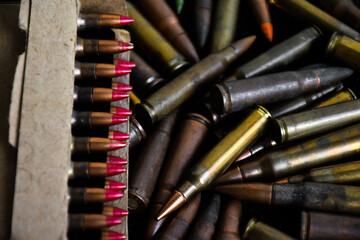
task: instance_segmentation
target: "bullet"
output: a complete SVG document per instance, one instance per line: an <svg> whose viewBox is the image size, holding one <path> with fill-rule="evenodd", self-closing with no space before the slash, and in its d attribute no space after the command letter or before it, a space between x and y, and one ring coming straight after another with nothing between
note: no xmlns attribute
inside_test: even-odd
<svg viewBox="0 0 360 240"><path fill-rule="evenodd" d="M103 207L102 215L116 217L123 217L128 215L128 211L115 207L102 205L104 206Z"/></svg>
<svg viewBox="0 0 360 240"><path fill-rule="evenodd" d="M125 68L129 68L131 69L136 67L136 64L130 61L128 61L120 59L114 59L114 64L117 66Z"/></svg>
<svg viewBox="0 0 360 240"><path fill-rule="evenodd" d="M357 97L351 89L347 88L343 90L333 94L333 95L319 102L312 107L314 108L318 108L334 104L348 101L357 99Z"/></svg>
<svg viewBox="0 0 360 240"><path fill-rule="evenodd" d="M211 83L214 78L226 70L227 66L234 61L244 52L248 49L255 39L255 36L251 36L235 42L223 50L217 53L211 54L194 65L145 99L141 103L136 105L134 109L134 113L136 118L147 132L150 129L152 124L157 121L190 98L198 91L205 86Z"/></svg>
<svg viewBox="0 0 360 240"><path fill-rule="evenodd" d="M124 83L118 82L113 81L112 84L112 89L120 91L127 92L132 90L132 86Z"/></svg>
<svg viewBox="0 0 360 240"><path fill-rule="evenodd" d="M105 88L100 88L82 87L74 86L73 102L74 106L75 107L83 105L96 103L107 102L111 102L116 101L127 98L129 96L128 93L121 91Z"/></svg>
<svg viewBox="0 0 360 240"><path fill-rule="evenodd" d="M116 165L124 165L128 164L128 161L127 160L116 156L108 155L107 156L106 163Z"/></svg>
<svg viewBox="0 0 360 240"><path fill-rule="evenodd" d="M125 172L125 168L121 167L117 165L113 165L104 163L96 162L70 162L70 168L68 172L68 176L69 180L77 179L81 179L98 178L103 178L105 177L117 175L121 173Z"/></svg>
<svg viewBox="0 0 360 240"><path fill-rule="evenodd" d="M71 240L117 240L121 240L126 239L126 235L117 232L111 231L92 230L89 230L85 231L79 231L71 232L67 237Z"/></svg>
<svg viewBox="0 0 360 240"><path fill-rule="evenodd" d="M360 234L360 218L356 216L352 216L336 214L325 213L319 212L303 211L301 218L301 229L300 240L306 240L325 239L330 240L341 239L354 240L359 238Z"/></svg>
<svg viewBox="0 0 360 240"><path fill-rule="evenodd" d="M231 113L239 111L257 104L267 104L293 98L305 93L316 91L316 90L334 85L350 76L353 72L351 69L338 67L331 67L327 68L323 68L295 71L290 71L270 74L243 80L232 81L214 85L210 93L211 103L216 111L221 114L226 113Z"/></svg>
<svg viewBox="0 0 360 240"><path fill-rule="evenodd" d="M272 135L274 140L279 144L285 143L299 139L311 136L354 124L360 121L360 100L354 100L345 102L301 112L292 114L273 120Z"/></svg>
<svg viewBox="0 0 360 240"><path fill-rule="evenodd" d="M240 5L240 0L223 0L221 1L217 1L215 8L211 38L210 51L212 53L216 53L230 46L234 39L236 27L238 12Z"/></svg>
<svg viewBox="0 0 360 240"><path fill-rule="evenodd" d="M360 43L346 36L342 36L337 33L333 33L331 37L327 46L326 52L326 56L328 60L347 66L351 68L355 71L359 71L360 69L360 63L355 59L358 59L360 55Z"/></svg>
<svg viewBox="0 0 360 240"><path fill-rule="evenodd" d="M127 117L110 113L102 112L79 111L73 111L72 113L71 124L72 128L76 130L77 129L87 128L98 127L104 127L111 126L123 123L127 121Z"/></svg>
<svg viewBox="0 0 360 240"><path fill-rule="evenodd" d="M110 227L117 225L121 223L121 219L116 217L105 216L100 214L69 214L68 223L68 229L69 231L78 230L85 230L98 229Z"/></svg>
<svg viewBox="0 0 360 240"><path fill-rule="evenodd" d="M291 145L285 145L256 158L246 163L240 163L230 168L217 179L215 184L226 184L238 182L261 181L272 181L284 177L296 174L302 171L312 168L325 165L334 164L345 159L359 155L360 143L358 137L360 133L360 124L356 124L312 139Z"/></svg>
<svg viewBox="0 0 360 240"><path fill-rule="evenodd" d="M160 87L165 83L165 79L161 77L159 73L155 70L141 57L132 50L130 53L130 60L138 66L134 69L133 69L130 75L130 81L132 86L134 86L134 91L142 97L146 97L152 92L156 90Z"/></svg>
<svg viewBox="0 0 360 240"><path fill-rule="evenodd" d="M109 40L89 39L85 39L78 37L77 36L76 51L76 57L89 56L93 55L97 56L103 54L115 54L127 51L131 49L133 49L133 45L129 43L117 41L118 40Z"/></svg>
<svg viewBox="0 0 360 240"><path fill-rule="evenodd" d="M270 12L268 4L265 0L250 0L249 3L250 7L251 7L256 20L260 26L261 29L264 35L268 40L270 42L272 42L273 38L273 26L271 22Z"/></svg>
<svg viewBox="0 0 360 240"><path fill-rule="evenodd" d="M332 15L337 18L343 20L352 27L359 32L360 28L360 9L350 0L318 0L314 2L318 3Z"/></svg>
<svg viewBox="0 0 360 240"><path fill-rule="evenodd" d="M242 65L236 68L232 74L227 78L223 81L231 81L239 79L248 78L273 72L286 66L292 63L306 55L312 50L313 50L322 35L319 29L314 27L310 27L303 30L271 48L253 59Z"/></svg>
<svg viewBox="0 0 360 240"><path fill-rule="evenodd" d="M110 112L111 114L115 114L121 116L131 116L132 112L132 111L128 109L115 106L111 106L110 108Z"/></svg>
<svg viewBox="0 0 360 240"><path fill-rule="evenodd" d="M315 182L332 183L350 185L357 185L360 181L360 161L351 162L316 168L311 169L301 174L287 177L284 181L289 183L310 182Z"/></svg>
<svg viewBox="0 0 360 240"><path fill-rule="evenodd" d="M180 179L182 179L186 176L189 169L197 158L201 156L206 148L210 145L208 140L210 136L210 130L211 126L209 120L197 113L189 113L180 123L169 152L164 163L163 169L158 179L153 197L148 208L147 222L147 226L145 234L145 239L151 239L160 230L166 219L165 217L159 221L156 220L156 215L158 212L170 197L171 193L179 183Z"/></svg>
<svg viewBox="0 0 360 240"><path fill-rule="evenodd" d="M245 229L244 235L243 239L248 240L256 240L260 239L265 240L295 240L295 238L293 238L275 228L260 221L258 221L254 218L252 218L248 223Z"/></svg>
<svg viewBox="0 0 360 240"><path fill-rule="evenodd" d="M250 112L248 116L232 131L204 156L192 169L187 179L178 189L174 191L170 199L163 207L157 216L158 220L162 218L182 206L193 194L206 188L227 168L235 161L237 157L252 145L261 135L265 130L270 115L266 109L260 106L258 106Z"/></svg>
<svg viewBox="0 0 360 240"><path fill-rule="evenodd" d="M235 199L227 199L220 217L218 230L214 240L240 240L240 232L239 234L241 216L242 214L242 206L241 202Z"/></svg>
<svg viewBox="0 0 360 240"><path fill-rule="evenodd" d="M133 24L129 25L129 30L131 34L132 39L137 47L138 52L142 54L146 59L150 60L157 65L158 69L163 69L166 74L173 75L177 75L177 73L182 71L182 69L188 67L186 66L190 64L185 60L185 57L181 54L171 45L169 41L165 39L161 33L138 11L136 7L128 1L126 1L127 8L129 15L136 20Z"/></svg>
<svg viewBox="0 0 360 240"><path fill-rule="evenodd" d="M114 14L99 14L91 13L89 14L79 14L79 16L77 20L77 29L78 31L90 29L112 28L115 28L124 26L133 22L135 20L131 18L126 16Z"/></svg>
<svg viewBox="0 0 360 240"><path fill-rule="evenodd" d="M338 32L342 34L346 35L358 41L360 40L360 34L353 29L347 25L343 23L319 8L307 1L299 0L270 0L269 3L301 19L311 24L317 25L321 29L330 32Z"/></svg>
<svg viewBox="0 0 360 240"><path fill-rule="evenodd" d="M94 204L86 205L80 205L70 206L68 210L69 210L69 213L84 213L89 214L87 213L96 214L100 214L106 216L114 217L118 217L120 218L128 215L128 211L115 207L111 206L107 206L102 203L92 203Z"/></svg>
<svg viewBox="0 0 360 240"><path fill-rule="evenodd" d="M167 240L177 240L184 239L184 238L188 231L197 213L200 206L201 200L201 193L199 193L192 199L187 203L184 205L170 222L167 226L164 226L162 231L157 235L156 234L156 239L162 240L166 239Z"/></svg>
<svg viewBox="0 0 360 240"><path fill-rule="evenodd" d="M269 183L242 183L217 186L215 190L220 193L233 197L242 201L246 201L261 204L276 206L294 206L303 209L338 213L359 214L360 212L360 187L335 184L323 183L302 182L302 183L291 184Z"/></svg>
<svg viewBox="0 0 360 240"><path fill-rule="evenodd" d="M203 209L197 215L193 226L189 232L188 238L194 240L203 240L207 239L211 240L214 236L216 227L220 212L221 200L220 194L215 193L210 197L209 197L204 205Z"/></svg>
<svg viewBox="0 0 360 240"><path fill-rule="evenodd" d="M205 45L207 42L210 30L210 26L212 13L212 9L213 1L211 0L196 0L195 3L195 15L194 24L196 45L197 45L199 49L203 50Z"/></svg>
<svg viewBox="0 0 360 240"><path fill-rule="evenodd" d="M112 201L123 197L123 193L118 191L116 191L100 188L83 188L77 187L75 188L71 187L73 188L69 188L68 194L69 196L69 200L70 204L81 204L96 203L100 203Z"/></svg>
<svg viewBox="0 0 360 240"><path fill-rule="evenodd" d="M159 121L143 144L138 150L141 153L136 157L134 166L131 170L130 174L128 197L128 206L130 210L139 211L144 211L149 203L166 154L167 153L173 131L180 111L177 109Z"/></svg>
<svg viewBox="0 0 360 240"><path fill-rule="evenodd" d="M236 163L242 161L262 152L275 146L276 146L276 143L269 134L265 134L247 150L242 154L235 160Z"/></svg>
<svg viewBox="0 0 360 240"><path fill-rule="evenodd" d="M93 63L81 63L76 61L75 63L75 67L74 72L75 81L84 80L88 80L100 78L112 78L125 75L130 73L131 69L118 66L114 65L115 64Z"/></svg>
<svg viewBox="0 0 360 240"><path fill-rule="evenodd" d="M104 185L103 185L105 189L107 189L117 191L121 191L126 189L126 184L111 180L104 180Z"/></svg>
<svg viewBox="0 0 360 240"><path fill-rule="evenodd" d="M126 146L126 143L116 140L109 139L105 138L89 137L72 137L71 146L71 152L72 154L77 153L87 153L89 154L95 152L104 152L113 151L122 148Z"/></svg>
<svg viewBox="0 0 360 240"><path fill-rule="evenodd" d="M149 20L164 37L189 61L193 63L199 61L199 57L193 44L188 36L186 32L181 25L176 15L165 0L132 0L138 7L146 16Z"/></svg>

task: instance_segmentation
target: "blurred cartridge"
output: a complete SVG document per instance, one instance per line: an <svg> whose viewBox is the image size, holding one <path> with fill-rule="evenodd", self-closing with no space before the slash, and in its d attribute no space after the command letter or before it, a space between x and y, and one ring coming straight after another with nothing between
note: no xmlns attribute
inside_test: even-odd
<svg viewBox="0 0 360 240"><path fill-rule="evenodd" d="M260 221L258 221L254 218L252 218L248 223L245 230L243 239L248 240L260 240L258 239L267 240L295 240L295 238L293 238L282 232L277 229L276 229L271 226Z"/></svg>

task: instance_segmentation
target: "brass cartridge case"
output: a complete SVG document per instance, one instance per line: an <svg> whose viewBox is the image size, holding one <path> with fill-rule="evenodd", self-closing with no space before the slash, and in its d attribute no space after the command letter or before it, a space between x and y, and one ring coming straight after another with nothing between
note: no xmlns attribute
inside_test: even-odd
<svg viewBox="0 0 360 240"><path fill-rule="evenodd" d="M189 64L181 54L162 36L160 32L154 28L138 10L128 1L126 1L127 9L130 17L136 20L132 24L128 26L134 43L141 54L151 60L158 65L159 69L165 69L167 74L175 74L179 72Z"/></svg>
<svg viewBox="0 0 360 240"><path fill-rule="evenodd" d="M360 121L360 100L353 100L345 102L323 107L301 112L284 116L273 121L272 135L274 140L279 144L288 142L325 132L356 123Z"/></svg>
<svg viewBox="0 0 360 240"><path fill-rule="evenodd" d="M311 24L317 25L320 29L325 30L329 32L338 32L342 34L346 35L360 42L360 34L355 30L348 26L314 5L307 1L301 0L270 0L269 3L276 6L289 13Z"/></svg>
<svg viewBox="0 0 360 240"><path fill-rule="evenodd" d="M355 216L325 213L319 212L309 212L303 211L301 218L301 230L300 239L303 240L320 240L318 239L335 240L339 239L354 240L359 239L360 233L360 218Z"/></svg>
<svg viewBox="0 0 360 240"><path fill-rule="evenodd" d="M156 234L164 223L165 219L158 221L154 218L159 210L165 203L168 199L180 180L186 175L188 170L196 158L201 154L208 143L207 139L210 137L210 122L206 118L199 114L191 113L185 118L179 126L179 129L174 137L175 141L172 145L169 153L164 163L163 170L160 175L151 203L149 207L148 220L148 224L146 232L146 239L149 239Z"/></svg>
<svg viewBox="0 0 360 240"><path fill-rule="evenodd" d="M342 36L337 33L333 33L329 41L326 52L326 57L335 62L340 63L347 66L351 68L355 71L359 71L360 69L360 63L358 60L360 56L360 42L354 40L346 36Z"/></svg>
<svg viewBox="0 0 360 240"><path fill-rule="evenodd" d="M321 32L315 27L311 27L303 30L280 43L274 46L257 57L249 61L236 69L225 81L231 81L239 79L248 78L269 73L284 67L306 55L313 47L321 36Z"/></svg>
<svg viewBox="0 0 360 240"><path fill-rule="evenodd" d="M317 103L312 107L314 108L318 108L334 104L348 101L357 99L357 97L353 92L351 89L347 88L345 89L333 94L334 95L330 96L323 100Z"/></svg>
<svg viewBox="0 0 360 240"><path fill-rule="evenodd" d="M255 220L257 219L252 218L248 223L245 230L243 239L248 240L260 240L258 239L267 240L295 240L295 238L293 238L282 232L260 221Z"/></svg>
<svg viewBox="0 0 360 240"><path fill-rule="evenodd" d="M240 0L223 0L221 1L217 1L217 4L215 6L215 10L213 22L214 24L211 36L211 45L210 49L211 53L215 53L220 51L229 46L233 41L235 34L236 25L237 21L238 11L240 4Z"/></svg>
<svg viewBox="0 0 360 240"><path fill-rule="evenodd" d="M212 10L213 2L212 0L195 0L195 15L194 19L195 23L194 23L196 44L198 48L202 50L207 42L208 41L208 37L211 25Z"/></svg>
<svg viewBox="0 0 360 240"><path fill-rule="evenodd" d="M360 161L356 161L354 162L344 163L340 164L311 169L302 174L287 177L286 181L290 183L307 182L315 182L332 183L352 185L356 185L360 183Z"/></svg>
<svg viewBox="0 0 360 240"><path fill-rule="evenodd" d="M267 104L296 97L302 94L312 92L319 89L331 86L346 78L351 75L353 71L347 68L333 67L295 71L291 71L265 75L253 78L222 83L214 85L210 93L211 104L218 113L233 113L257 104Z"/></svg>
<svg viewBox="0 0 360 240"><path fill-rule="evenodd" d="M174 111L157 123L155 127L140 149L137 150L141 153L134 160L135 164L133 168L131 168L128 191L128 206L130 210L139 211L145 210L151 198L161 167L169 146L171 137L179 111L177 108L175 111Z"/></svg>
<svg viewBox="0 0 360 240"><path fill-rule="evenodd" d="M226 70L227 66L238 58L252 43L255 39L255 36L251 36L235 42L223 50L217 53L211 54L194 65L158 90L141 102L141 104L136 105L134 109L135 116L147 132L151 125L193 96L196 92L210 83L217 76Z"/></svg>
<svg viewBox="0 0 360 240"><path fill-rule="evenodd" d="M241 202L235 199L228 199L224 208L224 211L222 211L221 216L219 222L219 226L218 231L214 239L217 240L240 240L240 233L239 233L241 214L242 216L242 206Z"/></svg>
<svg viewBox="0 0 360 240"><path fill-rule="evenodd" d="M215 193L207 199L206 203L203 203L203 207L196 217L193 227L189 231L188 239L195 240L207 240L205 239L211 240L213 237L219 216L220 212L221 200L220 194Z"/></svg>

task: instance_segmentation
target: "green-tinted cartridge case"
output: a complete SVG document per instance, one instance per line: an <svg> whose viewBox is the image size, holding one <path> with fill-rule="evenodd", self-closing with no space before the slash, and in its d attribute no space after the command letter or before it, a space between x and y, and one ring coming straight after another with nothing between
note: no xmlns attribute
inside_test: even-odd
<svg viewBox="0 0 360 240"><path fill-rule="evenodd" d="M360 155L360 124L356 124L306 141L292 145L285 145L256 158L251 161L244 163L240 163L230 168L220 177L216 181L217 184L226 184L236 182L261 181L273 181L280 178L296 174L307 169L333 164L344 161L348 158Z"/></svg>
<svg viewBox="0 0 360 240"><path fill-rule="evenodd" d="M248 223L245 230L243 239L246 240L261 240L259 239L266 240L295 240L295 238L293 238L286 234L276 229L271 226L260 221L255 220L257 219L252 218Z"/></svg>
<svg viewBox="0 0 360 240"><path fill-rule="evenodd" d="M165 79L161 77L159 73L150 66L143 58L133 51L130 51L130 61L135 63L136 67L132 69L132 71L130 74L130 83L133 87L135 92L142 98L146 97L152 92L156 90L160 87L165 83Z"/></svg>
<svg viewBox="0 0 360 240"><path fill-rule="evenodd" d="M138 121L132 116L130 116L129 121L129 137L128 141L129 145L129 149L133 149L136 146L144 139L146 139L147 136L145 131Z"/></svg>
<svg viewBox="0 0 360 240"><path fill-rule="evenodd" d="M248 78L269 73L273 72L276 70L280 69L297 60L300 59L311 51L319 38L321 37L321 33L318 29L314 27L304 29L295 35L274 46L257 57L251 60L237 68L235 70L225 81L231 81L239 79Z"/></svg>
<svg viewBox="0 0 360 240"><path fill-rule="evenodd" d="M293 184L283 183L241 183L218 186L215 191L233 197L242 201L245 201L274 206L291 207L296 207L301 209L339 213L356 214L360 214L360 187L336 184L307 182Z"/></svg>
<svg viewBox="0 0 360 240"><path fill-rule="evenodd" d="M147 132L151 126L151 125L193 96L196 92L212 82L215 78L225 71L229 64L236 60L242 53L248 49L255 39L255 36L251 36L235 42L220 52L211 54L197 63L149 96L134 108L134 113L136 118Z"/></svg>
<svg viewBox="0 0 360 240"><path fill-rule="evenodd" d="M211 45L210 50L213 54L229 46L233 42L235 34L239 5L240 7L240 0L222 0L220 1L216 1L215 8L213 23L214 25L212 30L211 39Z"/></svg>
<svg viewBox="0 0 360 240"><path fill-rule="evenodd" d="M301 0L270 0L269 3L276 6L293 15L311 24L317 25L320 29L325 31L332 32L338 32L342 34L346 35L360 42L360 34L355 30L348 26L314 5L307 1Z"/></svg>
<svg viewBox="0 0 360 240"><path fill-rule="evenodd" d="M360 122L360 100L353 100L345 102L323 107L301 112L284 116L273 121L272 136L275 141L280 144L311 136L314 135L329 131Z"/></svg>
<svg viewBox="0 0 360 240"><path fill-rule="evenodd" d="M226 113L231 113L239 111L257 104L267 104L284 100L294 98L303 94L316 91L317 90L334 85L351 75L353 71L351 69L338 67L331 67L327 68L323 68L275 73L247 79L243 80L232 81L214 85L210 93L211 103L216 111L221 114Z"/></svg>
<svg viewBox="0 0 360 240"><path fill-rule="evenodd" d="M235 199L227 199L226 204L225 202L224 207L219 220L218 229L217 233L214 239L217 240L240 240L240 235L239 231L240 225L240 221L242 213L242 205L240 201Z"/></svg>
<svg viewBox="0 0 360 240"><path fill-rule="evenodd" d="M202 50L207 42L209 33L211 27L211 23L213 0L195 0L195 15L194 19L195 37L197 47Z"/></svg>
<svg viewBox="0 0 360 240"><path fill-rule="evenodd" d="M213 238L215 231L220 212L221 202L221 197L219 193L215 193L207 198L203 197L206 201L202 203L203 208L199 212L196 217L194 224L190 230L189 229L189 234L187 239L196 240L210 240Z"/></svg>
<svg viewBox="0 0 360 240"><path fill-rule="evenodd" d="M360 42L354 40L346 36L339 35L338 33L333 33L329 41L326 51L326 57L330 60L352 68L355 72L360 70L360 63L358 60L360 57Z"/></svg>
<svg viewBox="0 0 360 240"><path fill-rule="evenodd" d="M339 103L353 100L357 99L357 97L351 89L347 88L345 89L340 91L326 98L321 101L316 103L312 108L318 108L330 105Z"/></svg>
<svg viewBox="0 0 360 240"><path fill-rule="evenodd" d="M299 175L289 176L284 180L289 183L308 182L316 182L331 183L351 185L358 185L360 182L360 161L354 161L356 162L351 162L334 165L317 168L311 169Z"/></svg>
<svg viewBox="0 0 360 240"><path fill-rule="evenodd" d="M201 200L201 193L199 193L185 205L184 205L170 222L166 227L165 225L163 229L156 237L157 240L179 240L184 239L185 236L189 230L190 227L193 221L194 220L200 206Z"/></svg>
<svg viewBox="0 0 360 240"><path fill-rule="evenodd" d="M209 144L208 140L210 136L210 128L211 126L209 120L199 114L193 113L189 113L186 117L180 124L175 136L169 153L164 163L163 169L161 173L151 202L149 206L147 230L145 239L149 239L155 235L164 223L165 219L158 221L154 218L158 212L170 197L171 193L175 188L181 179L187 175L187 172L194 161L203 152L205 147Z"/></svg>
<svg viewBox="0 0 360 240"><path fill-rule="evenodd" d="M321 239L328 240L336 240L340 239L353 240L359 239L360 233L360 218L356 216L343 215L308 211L310 212L302 211L301 222L300 240L317 240Z"/></svg>
<svg viewBox="0 0 360 240"><path fill-rule="evenodd" d="M148 59L152 59L152 62L157 65L159 69L164 69L166 72L166 74L175 74L179 72L189 64L185 59L185 57L178 52L161 34L158 30L157 31L138 10L128 1L126 3L129 16L135 20L132 24L128 26L131 34L132 40L137 47L138 53L147 58Z"/></svg>
<svg viewBox="0 0 360 240"><path fill-rule="evenodd" d="M135 163L133 168L131 168L128 191L128 206L130 210L139 211L145 210L150 200L162 165L169 146L171 137L179 111L177 109L159 121L144 143L138 151L140 152L134 161Z"/></svg>
<svg viewBox="0 0 360 240"><path fill-rule="evenodd" d="M351 1L353 0L318 0L314 2L317 2L323 7L332 15L345 22L358 31L360 30L360 9Z"/></svg>

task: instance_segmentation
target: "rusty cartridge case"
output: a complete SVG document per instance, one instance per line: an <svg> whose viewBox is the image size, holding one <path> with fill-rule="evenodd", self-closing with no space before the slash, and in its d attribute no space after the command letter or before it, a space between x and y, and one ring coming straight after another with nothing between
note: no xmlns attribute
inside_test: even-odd
<svg viewBox="0 0 360 240"><path fill-rule="evenodd" d="M329 68L322 68L307 70L283 72L279 73L271 74L243 80L232 81L214 85L210 93L211 104L218 113L233 113L257 104L267 104L296 97L302 94L312 92L319 89L331 86L346 78L351 75L353 71L347 68L333 67Z"/></svg>
<svg viewBox="0 0 360 240"><path fill-rule="evenodd" d="M322 6L331 14L339 19L343 20L348 24L358 31L360 30L360 9L351 1L353 0L319 0L315 1L317 2Z"/></svg>
<svg viewBox="0 0 360 240"><path fill-rule="evenodd" d="M177 116L179 111L177 109L160 121L158 123L144 143L141 149L138 149L140 153L135 160L135 164L130 174L128 197L128 206L130 210L139 211L145 210L151 198L158 176L170 142L172 132L175 125Z"/></svg>
<svg viewBox="0 0 360 240"><path fill-rule="evenodd" d="M194 219L197 213L200 206L201 198L201 193L199 193L185 205L179 211L176 215L167 226L164 226L164 229L157 235L156 239L159 240L179 240L184 239L185 236L188 231L190 226Z"/></svg>
<svg viewBox="0 0 360 240"><path fill-rule="evenodd" d="M148 227L146 231L146 239L149 239L156 234L160 228L164 223L165 219L158 221L154 218L159 210L166 202L177 185L180 179L181 179L186 175L188 170L194 161L202 152L204 147L208 144L207 140L210 135L210 123L206 118L199 114L191 113L185 118L179 126L179 130L174 137L175 141L172 145L169 153L164 163L163 170L160 175L152 201L149 207L148 222Z"/></svg>
<svg viewBox="0 0 360 240"><path fill-rule="evenodd" d="M325 132L356 123L360 121L360 100L353 100L345 102L323 107L288 115L274 120L273 122L272 135L274 140L279 144L288 142Z"/></svg>
<svg viewBox="0 0 360 240"><path fill-rule="evenodd" d="M240 235L239 231L240 225L240 221L242 213L242 206L241 202L235 199L228 199L225 206L224 207L224 211L222 211L219 222L219 226L218 231L214 239L217 240L240 240Z"/></svg>
<svg viewBox="0 0 360 240"><path fill-rule="evenodd" d="M243 239L248 240L260 240L258 239L267 240L295 240L295 238L293 238L275 228L260 221L255 220L257 219L252 218L248 223L245 230Z"/></svg>
<svg viewBox="0 0 360 240"><path fill-rule="evenodd" d="M214 18L213 20L214 24L211 36L211 45L210 49L211 53L215 53L220 51L229 46L232 42L234 38L237 20L239 5L240 7L240 0L223 0L221 1L217 1L215 8Z"/></svg>
<svg viewBox="0 0 360 240"><path fill-rule="evenodd" d="M132 37L132 40L141 54L159 65L159 69L165 69L167 74L175 74L179 72L189 64L181 54L162 36L160 32L154 28L138 10L128 1L126 3L128 12L130 17L136 20L128 27Z"/></svg>
<svg viewBox="0 0 360 240"><path fill-rule="evenodd" d="M321 36L321 32L315 27L311 27L303 30L271 48L257 57L250 61L235 69L235 71L224 81L231 81L239 79L248 78L269 73L284 67L306 55L313 47Z"/></svg>
<svg viewBox="0 0 360 240"><path fill-rule="evenodd" d="M204 206L195 218L195 223L189 232L188 239L195 240L211 240L213 237L220 212L221 200L220 194L216 193L208 198L206 202L202 205Z"/></svg>
<svg viewBox="0 0 360 240"><path fill-rule="evenodd" d="M319 102L314 105L313 108L318 108L338 103L349 101L357 99L356 95L355 95L351 89L347 88L345 89L333 94L334 95L330 96Z"/></svg>
<svg viewBox="0 0 360 240"><path fill-rule="evenodd" d="M129 137L128 141L129 145L129 149L133 149L136 146L144 139L146 139L147 136L145 131L138 121L132 116L130 116L129 121Z"/></svg>
<svg viewBox="0 0 360 240"><path fill-rule="evenodd" d="M132 50L130 53L130 61L136 63L136 68L134 68L130 74L130 80L131 84L134 88L134 91L142 98L146 97L152 92L156 90L165 83L165 79L161 77L159 73L155 70L141 57Z"/></svg>
<svg viewBox="0 0 360 240"><path fill-rule="evenodd" d="M320 29L325 30L329 32L338 32L342 34L346 35L358 41L360 40L360 34L355 30L338 20L334 17L328 14L324 11L307 1L299 0L270 0L269 3L274 5L291 14L311 24L317 25Z"/></svg>
<svg viewBox="0 0 360 240"><path fill-rule="evenodd" d="M326 54L327 58L328 58L333 61L340 63L349 67L356 71L360 71L360 64L358 60L360 56L360 43L346 36L342 36L337 33L334 33L330 39L327 47Z"/></svg>
<svg viewBox="0 0 360 240"><path fill-rule="evenodd" d="M211 18L212 14L212 10L213 0L196 0L195 3L195 21L194 25L195 31L195 37L196 43L199 49L203 49L207 41L210 29Z"/></svg>
<svg viewBox="0 0 360 240"><path fill-rule="evenodd" d="M360 233L360 218L355 216L342 215L338 214L334 214L318 212L309 212L303 211L301 218L301 229L300 240L334 240L341 239L352 240L359 239Z"/></svg>
<svg viewBox="0 0 360 240"><path fill-rule="evenodd" d="M238 58L252 43L255 39L255 37L251 36L235 42L223 50L217 53L211 54L197 63L177 77L149 96L139 104L135 106L134 110L135 116L146 131L151 127L151 125L193 96L200 89L210 83L217 76L226 70L227 66Z"/></svg>
<svg viewBox="0 0 360 240"><path fill-rule="evenodd" d="M261 181L271 181L298 173L307 169L321 166L326 164L330 165L346 159L360 154L360 123L352 126L342 129L333 132L304 142L291 145L286 145L278 148L246 163L240 163L225 172L222 176L217 179L217 184L224 184L236 182Z"/></svg>
<svg viewBox="0 0 360 240"><path fill-rule="evenodd" d="M315 182L332 183L352 185L356 185L360 183L360 161L356 161L354 162L344 163L340 164L311 169L302 174L288 177L286 180L288 183L309 182Z"/></svg>
<svg viewBox="0 0 360 240"><path fill-rule="evenodd" d="M193 44L188 36L186 32L181 25L175 13L170 7L165 0L132 0L145 14L147 18L168 41L183 55L191 62L195 62L199 61L199 57Z"/></svg>

